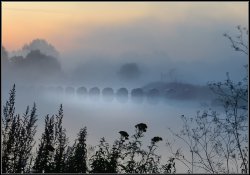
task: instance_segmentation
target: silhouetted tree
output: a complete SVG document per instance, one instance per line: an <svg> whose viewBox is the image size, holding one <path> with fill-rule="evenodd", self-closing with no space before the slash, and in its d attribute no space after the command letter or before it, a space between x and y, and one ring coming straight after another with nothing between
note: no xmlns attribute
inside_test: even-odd
<svg viewBox="0 0 250 175"><path fill-rule="evenodd" d="M67 152L66 161L66 172L71 173L86 173L87 171L87 153L86 144L87 128L85 127L83 128L81 128L79 133L78 134L78 138L75 142L73 146L68 148Z"/></svg>
<svg viewBox="0 0 250 175"><path fill-rule="evenodd" d="M233 157L238 156L241 162L240 167L242 173L248 173L248 168L249 170L248 163L248 136L247 132L249 126L247 125L248 115L248 73L246 75L243 80L236 83L231 80L227 72L227 78L224 83L220 82L216 83L210 83L209 86L212 90L218 96L222 103L224 107L225 111L225 115L223 118L219 117L216 118L216 122L217 122L221 125L221 129L223 129L227 135L229 137L234 139L237 150L236 154L232 152ZM245 27L241 27L239 24L237 27L239 34L234 38L227 34L224 34L230 41L234 49L248 56L248 29ZM246 69L248 71L248 64L244 66Z"/></svg>
<svg viewBox="0 0 250 175"><path fill-rule="evenodd" d="M109 145L105 140L104 138L101 138L100 143L97 147L98 147L98 149L95 153L90 159L91 164L90 162L91 171L89 172L94 173L112 173L109 170L110 165L109 158L109 153L110 155L109 149Z"/></svg>
<svg viewBox="0 0 250 175"><path fill-rule="evenodd" d="M47 55L43 53L38 49L39 50L32 50L27 53L27 55L19 55L19 54L9 58L10 61L8 73L8 78L13 81L17 81L19 79L36 82L43 79L44 80L50 80L53 78L59 78L62 74L61 66L60 63L56 57L50 56Z"/></svg>
<svg viewBox="0 0 250 175"><path fill-rule="evenodd" d="M68 146L66 151L65 158L65 173L71 173L75 172L74 169L74 154L76 142L74 142L73 146Z"/></svg>
<svg viewBox="0 0 250 175"><path fill-rule="evenodd" d="M180 133L175 133L170 129L171 133L177 138L183 141L188 149L189 150L185 150L190 152L191 157L189 161L189 156L183 154L181 149L177 148L174 152L171 144L167 143L176 160L178 160L185 164L190 172L194 174L194 168L199 168L199 169L209 173L225 173L223 168L225 161L224 157L222 157L220 150L222 149L222 145L220 139L222 131L219 125L215 124L213 119L217 116L216 112L211 112L205 111L202 113L198 112L196 117L190 118L183 115L182 114L181 118L183 122L183 127Z"/></svg>
<svg viewBox="0 0 250 175"><path fill-rule="evenodd" d="M128 63L123 65L122 65L118 73L118 74L120 77L121 78L124 80L133 80L139 77L140 75L140 71L138 65L135 63Z"/></svg>
<svg viewBox="0 0 250 175"><path fill-rule="evenodd" d="M208 84L210 88L217 96L224 108L225 112L219 115L216 111L205 111L201 114L199 113L193 118L188 118L183 115L182 118L184 125L180 133L176 133L172 132L175 136L184 142L189 148L191 155L191 160L189 160L188 156L184 156L180 149L173 151L172 146L168 143L175 159L180 161L188 168L189 172L194 172L194 168L198 168L210 173L240 173L248 173L248 126L247 122L248 118L248 75L241 81L236 83L231 80L227 72L227 78L225 82L210 83ZM243 35L248 35L248 30L239 26L236 26L240 33L235 39L227 34L224 34L230 41L234 49L248 55L248 45L244 41ZM244 68L248 68L247 64Z"/></svg>
<svg viewBox="0 0 250 175"><path fill-rule="evenodd" d="M176 172L175 162L175 158L171 157L170 157L168 161L169 162L164 165L162 165L162 171L163 169L162 173L167 174L175 174Z"/></svg>
<svg viewBox="0 0 250 175"><path fill-rule="evenodd" d="M2 172L5 173L10 173L14 171L13 166L13 149L15 144L16 130L16 121L17 117L15 115L15 85L12 86L14 87L10 90L10 94L9 99L6 103L6 104L3 108L2 127Z"/></svg>
<svg viewBox="0 0 250 175"><path fill-rule="evenodd" d="M2 127L2 153L2 172L4 173L9 172L11 167L10 162L11 158L10 155L12 150L11 150L14 144L14 134L12 130L11 131L11 126L14 120L15 106L14 108L15 102L15 84L11 90L10 89L10 94L9 99L6 103L6 104L3 108Z"/></svg>
<svg viewBox="0 0 250 175"><path fill-rule="evenodd" d="M160 173L160 166L159 168L160 159L161 157L159 155L155 154L155 149L156 151L157 147L156 143L163 140L161 139L163 138L156 136L151 139L151 145L147 148L150 149L143 154L142 153L142 158L139 163L139 168L138 166L139 173Z"/></svg>
<svg viewBox="0 0 250 175"><path fill-rule="evenodd" d="M90 165L92 170L89 172L94 173L118 173L120 164L118 159L123 159L125 155L124 156L122 152L125 148L125 141L128 140L129 135L128 135L126 131L120 131L119 134L120 134L120 138L116 140L115 141L112 147L106 142L104 138L101 138L100 143L97 147L98 147L98 149L95 153L90 159Z"/></svg>
<svg viewBox="0 0 250 175"><path fill-rule="evenodd" d="M63 108L61 103L60 108L58 112L58 115L56 115L55 135L55 154L54 159L55 167L54 172L59 173L63 173L65 169L65 160L66 152L67 142L66 131L62 126L63 112Z"/></svg>
<svg viewBox="0 0 250 175"><path fill-rule="evenodd" d="M6 49L4 49L6 48L2 46L1 49L1 62L5 67L8 63L9 65L8 54L8 53Z"/></svg>
<svg viewBox="0 0 250 175"><path fill-rule="evenodd" d="M136 125L135 124L136 132L132 137L133 140L129 141L129 142L126 147L126 157L128 157L128 160L125 165L122 165L122 169L127 173L139 173L138 164L135 159L138 155L140 160L141 158L141 153L143 150L141 149L142 143L141 144L141 139L144 135L142 134L145 133L147 129L147 125L143 123L141 123Z"/></svg>
<svg viewBox="0 0 250 175"><path fill-rule="evenodd" d="M25 56L27 54L31 51L34 50L38 50L42 53L46 55L47 55L57 58L59 57L59 52L55 49L56 48L45 40L43 39L34 39L31 43L27 44L25 44L22 48L22 50L18 53L15 54L21 55L20 54Z"/></svg>
<svg viewBox="0 0 250 175"><path fill-rule="evenodd" d="M45 118L45 130L40 141L40 143L38 149L37 154L34 165L33 169L37 172L41 173L42 172L49 173L53 172L54 168L54 162L53 157L54 159L55 143L55 125L54 116L49 117L49 115L48 114Z"/></svg>
<svg viewBox="0 0 250 175"><path fill-rule="evenodd" d="M209 84L210 88L212 89L214 93L218 95L220 101L223 105L225 110L225 116L214 116L217 117L213 120L220 126L220 130L224 131L223 139L221 140L225 142L229 148L229 145L233 144L231 149L228 149L225 155L227 158L227 163L230 159L231 155L235 162L237 159L241 161L240 165L242 173L247 173L248 169L248 128L247 119L248 121L248 82L244 81L244 80L235 84L229 77L229 74L227 79L223 84L222 82Z"/></svg>
<svg viewBox="0 0 250 175"><path fill-rule="evenodd" d="M10 92L10 96L4 107L2 121L3 119L2 132L2 159L3 173L19 173L23 172L28 173L85 173L119 173L123 172L130 173L175 173L175 164L174 159L170 159L165 165L160 166L160 156L155 153L158 142L162 141L162 138L158 136L152 138L147 150L142 148L142 139L147 129L147 125L143 123L135 125L136 130L135 134L131 136L131 140L129 142L129 134L125 131L119 131L120 138L114 141L113 145L111 146L102 138L94 155L89 158L91 170L88 170L87 163L88 159L87 155L86 142L87 131L86 127L82 128L79 133L77 138L72 146L67 146L66 130L62 127L63 113L63 108L61 104L58 113L55 117L46 115L45 120L45 128L40 141L34 163L33 161L31 151L34 145L34 141L33 139L36 132L36 128L35 124L37 120L36 115L36 104L30 111L28 106L22 117L15 113L15 84ZM33 170L31 170L31 166L33 166Z"/></svg>
<svg viewBox="0 0 250 175"><path fill-rule="evenodd" d="M229 40L232 45L231 45L234 50L237 51L238 51L247 55L248 55L248 40L247 42L248 36L248 29L245 27L243 27L239 25L237 27L238 32L239 32L237 36L235 37L230 36L229 34L225 33L224 36L229 39Z"/></svg>
<svg viewBox="0 0 250 175"><path fill-rule="evenodd" d="M21 127L19 133L19 135L16 141L17 142L19 143L17 149L17 155L15 156L17 161L15 169L15 172L29 172L30 170L30 164L28 164L29 159L32 159L32 152L31 154L32 149L34 146L35 145L34 138L36 132L36 128L35 124L37 120L36 111L36 106L35 103L32 109L29 114L29 107L27 107L27 109L25 113L22 118L21 123Z"/></svg>
<svg viewBox="0 0 250 175"><path fill-rule="evenodd" d="M28 163L31 159L32 156L31 151L34 145L34 136L36 132L36 128L35 124L37 120L36 117L36 106L35 103L31 111L29 111L29 107L27 107L26 112L20 118L20 114L15 115L15 84L10 92L10 96L6 104L3 108L2 127L2 173L14 173L29 172L30 168Z"/></svg>
<svg viewBox="0 0 250 175"><path fill-rule="evenodd" d="M75 165L75 171L78 173L86 173L87 169L87 162L86 164L87 158L87 153L86 144L87 128L85 127L81 129L78 135L78 144L77 142L74 155Z"/></svg>
<svg viewBox="0 0 250 175"><path fill-rule="evenodd" d="M110 162L109 171L111 173L118 173L119 171L119 167L121 163L120 164L119 159L122 159L123 161L125 155L123 155L123 151L125 148L125 143L129 138L129 134L125 131L120 131L119 134L120 134L120 138L116 140L115 141L112 147L110 158Z"/></svg>

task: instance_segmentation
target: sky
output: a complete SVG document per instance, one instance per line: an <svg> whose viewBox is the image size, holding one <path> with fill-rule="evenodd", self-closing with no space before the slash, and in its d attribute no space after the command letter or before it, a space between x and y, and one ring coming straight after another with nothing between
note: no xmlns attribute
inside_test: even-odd
<svg viewBox="0 0 250 175"><path fill-rule="evenodd" d="M160 32L161 36L169 37L178 34L181 25L190 28L190 23L192 27L201 26L213 30L214 26L220 27L223 23L229 25L237 25L239 24L246 25L248 9L246 2L207 2L201 3L191 2L187 3L181 2L132 2L82 2L2 2L3 26L3 44L10 49L16 49L35 38L44 38L50 41L61 51L74 49L79 40L87 40L97 30L113 30L126 27L135 24L141 24L150 27L148 32ZM158 36L153 33L156 41ZM160 25L161 29L156 27Z"/></svg>
<svg viewBox="0 0 250 175"><path fill-rule="evenodd" d="M1 2L2 8L2 44L9 52L20 50L24 44L28 44L35 39L44 39L58 50L60 54L59 60L65 72L75 77L74 71L80 68L84 72L77 73L79 84L73 85L65 80L64 86L70 85L76 87L83 86L92 87L96 86L117 88L124 87L130 88L127 84L117 79L117 72L123 64L133 62L137 63L142 71L144 79L140 79L132 88L141 87L151 82L160 80L160 74L174 72L174 79L186 83L206 85L210 81L225 81L227 71L233 80L240 80L247 74L243 66L248 63L248 56L235 51L231 48L230 43L222 34L227 33L232 37L238 34L236 26L240 25L248 28L248 2ZM39 117L55 113L60 103L64 103L65 119L65 124L68 134L74 138L81 126L88 126L88 140L92 143L97 144L98 139L104 136L110 139L117 137L117 133L120 129L132 131L134 125L141 122L146 122L150 129L151 136L164 134L162 146L165 150L167 128L172 126L175 130L180 123L177 117L183 114L193 116L200 107L195 106L189 101L178 102L170 100L166 104L154 105L144 104L140 106L135 106L130 104L124 105L113 102L108 104L100 102L96 103L86 103L76 98L42 96L42 101L31 93L23 94L20 87L17 94L17 112L23 112L27 104L32 104L33 100L37 102ZM99 120L102 124L97 131L95 122ZM46 87L51 84L42 84ZM6 97L1 100L6 101ZM38 121L42 123L43 119Z"/></svg>
<svg viewBox="0 0 250 175"><path fill-rule="evenodd" d="M225 32L233 35L237 34L236 26L240 25L248 27L248 2L2 2L2 44L9 51L21 49L24 44L30 43L33 39L40 38L47 40L50 43L61 53L61 61L66 68L73 67L94 58L111 62L122 61L140 61L145 64L152 65L157 61L156 67L162 65L166 67L167 63L172 68L180 67L184 70L192 65L198 65L195 70L191 68L185 71L193 71L208 70L218 67L218 71L214 70L214 74L218 73L219 69L223 65L228 68L222 71L224 76L225 72L234 70L236 61L239 67L246 62L246 56L236 53L230 47L230 43L222 36ZM179 76L186 76L184 72ZM235 59L235 57L245 57ZM184 67L181 65L188 65Z"/></svg>

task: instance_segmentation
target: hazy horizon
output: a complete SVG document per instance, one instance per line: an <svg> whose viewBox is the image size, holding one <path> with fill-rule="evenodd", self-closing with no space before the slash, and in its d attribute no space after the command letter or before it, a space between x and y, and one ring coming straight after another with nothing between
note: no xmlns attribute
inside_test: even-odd
<svg viewBox="0 0 250 175"><path fill-rule="evenodd" d="M87 126L88 135L87 140L88 145L97 145L101 137L105 137L110 144L117 137L120 130L127 130L130 134L134 133L134 125L145 122L149 128L146 139L148 144L153 136L162 136L164 141L160 143L159 154L164 156L163 160L167 161L170 154L166 148L166 139L172 139L167 127L172 127L177 131L181 126L180 115L196 116L197 112L210 109L216 110L223 115L220 104L207 86L208 82L224 82L227 78L227 71L232 81L237 83L245 78L246 72L244 66L248 64L248 55L234 50L228 38L224 37L225 33L236 39L239 33L237 26L245 27L247 32L243 37L244 42L248 44L248 2L1 2L2 14L1 81L2 105L8 100L9 91L15 82L16 86L16 113L24 114L27 105L37 104L38 124L38 132L35 138L39 138L44 129L44 118L47 114L52 115L58 113L59 105L63 103L64 116L63 123L72 144L82 126ZM177 173L184 172L184 168L179 165ZM105 101L105 89L109 99ZM132 101L135 96L139 102ZM131 92L137 88L136 94Z"/></svg>

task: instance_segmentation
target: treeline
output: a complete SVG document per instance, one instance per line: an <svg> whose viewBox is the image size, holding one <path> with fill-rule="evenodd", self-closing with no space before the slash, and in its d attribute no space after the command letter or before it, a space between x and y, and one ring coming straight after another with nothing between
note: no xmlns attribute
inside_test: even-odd
<svg viewBox="0 0 250 175"><path fill-rule="evenodd" d="M59 54L56 50L51 44L47 43L47 41L39 39L35 39L29 44L24 45L19 51L9 52L2 46L1 49L2 76L6 85L7 82L12 85L14 81L16 84L20 80L28 82L33 81L31 82L49 81L53 80L54 81L59 81L63 77L61 65L59 58Z"/></svg>
<svg viewBox="0 0 250 175"><path fill-rule="evenodd" d="M57 114L52 116L46 115L45 120L44 130L41 137L35 154L32 154L35 144L34 137L36 133L37 122L36 107L35 103L30 110L28 106L23 116L15 113L15 84L10 91L9 98L3 108L2 127L2 173L176 173L174 158L170 158L169 161L162 165L160 162L161 157L155 153L158 142L162 141L162 138L158 136L152 138L147 150L142 147L142 139L147 129L147 125L143 123L135 124L135 133L131 136L125 131L119 131L120 137L111 145L105 141L105 138L101 138L99 145L92 147L92 155L88 154L87 143L87 127L81 128L73 145L70 145L66 134L66 131L62 124L63 118L63 108L61 104Z"/></svg>

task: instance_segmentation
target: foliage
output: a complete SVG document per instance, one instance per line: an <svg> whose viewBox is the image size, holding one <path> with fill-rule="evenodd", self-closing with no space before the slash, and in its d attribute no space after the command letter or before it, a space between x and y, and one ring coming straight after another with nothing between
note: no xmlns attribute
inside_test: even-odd
<svg viewBox="0 0 250 175"><path fill-rule="evenodd" d="M66 152L67 142L66 131L62 126L63 112L63 108L61 104L58 113L55 118L53 114L50 118L48 114L45 118L45 129L41 139L40 142L37 153L33 169L37 172L41 172L50 173L55 172L59 173L65 171L65 162Z"/></svg>
<svg viewBox="0 0 250 175"><path fill-rule="evenodd" d="M148 128L146 124L142 123L135 125L135 134L130 137L126 131L119 131L120 136L119 139L115 140L112 146L107 143L103 137L100 141L100 144L96 146L96 150L94 155L87 157L86 141L87 131L86 127L82 128L79 133L77 138L72 146L68 146L68 139L66 136L66 130L62 127L63 113L63 108L61 104L57 115L48 116L50 115L45 115L45 127L40 140L35 158L34 160L31 151L34 146L34 141L33 141L36 130L35 122L37 121L36 116L36 108L35 104L29 113L29 106L21 118L19 114L15 115L15 85L13 88L10 92L10 96L4 107L3 116L2 134L3 138L2 142L3 150L2 164L4 173L18 173L22 172L29 173L98 173L127 173L131 172L136 173L158 173L162 172L167 173L175 173L175 164L174 159L170 159L166 164L162 165L160 163L161 156L157 155L155 152L157 148L157 143L162 141L162 137L156 136L151 139L150 145L144 148L142 143L142 139ZM88 162L91 167L88 167Z"/></svg>
<svg viewBox="0 0 250 175"><path fill-rule="evenodd" d="M43 134L42 135L37 153L37 157L36 157L34 166L33 168L37 171L35 172L43 173L41 172L49 173L53 172L54 167L54 163L53 159L55 148L55 127L54 116L49 117L49 115L48 114L45 118L45 129Z"/></svg>
<svg viewBox="0 0 250 175"><path fill-rule="evenodd" d="M147 130L147 125L143 123L138 123L140 124L135 125L136 130L135 134L131 136L131 141L129 135L126 131L119 131L120 138L115 141L112 147L106 142L104 138L100 139L100 143L97 147L97 150L90 160L91 162L91 173L151 173L161 173L163 169L165 173L172 173L171 170L167 171L164 170L164 166L168 166L169 169L172 169L173 167L169 168L168 163L166 165L160 166L160 162L161 156L155 154L157 147L158 142L162 141L162 138L157 136L151 139L151 143L147 148L147 150L143 149L142 144L142 139L144 136L144 134Z"/></svg>
<svg viewBox="0 0 250 175"><path fill-rule="evenodd" d="M61 106L60 104L60 108L58 112L58 115L56 115L56 119L55 134L55 138L56 141L55 146L55 154L54 158L55 164L54 172L58 173L62 173L66 170L64 170L65 166L65 158L66 154L67 140L68 140L66 136L66 130L62 128L63 110L62 104Z"/></svg>
<svg viewBox="0 0 250 175"><path fill-rule="evenodd" d="M86 144L87 128L85 127L83 128L81 128L79 133L78 134L78 138L75 142L72 147L68 147L66 155L65 164L66 168L65 172L70 173L86 173L87 171L87 153Z"/></svg>
<svg viewBox="0 0 250 175"><path fill-rule="evenodd" d="M245 40L248 39L248 29L245 27L243 27L239 25L237 26L238 34L236 37L233 37L226 33L223 35L230 41L232 48L236 51L238 51L247 55L248 55L248 42Z"/></svg>
<svg viewBox="0 0 250 175"><path fill-rule="evenodd" d="M91 163L90 165L92 170L89 172L94 173L113 173L110 168L111 167L110 162L109 144L107 143L106 142L104 138L101 138L100 143L98 146L98 150L95 153L90 159Z"/></svg>
<svg viewBox="0 0 250 175"><path fill-rule="evenodd" d="M187 117L183 115L181 118L183 122L183 128L180 133L176 133L169 129L175 137L183 141L187 146L190 152L191 156L184 156L181 149L174 150L172 145L169 141L167 144L171 151L174 158L182 163L187 167L188 171L194 173L195 170L203 170L209 173L248 173L248 121L248 104L248 74L241 82L236 83L231 80L228 72L226 82L209 83L208 85L214 94L216 94L224 109L224 113L220 114L215 111L209 110L202 113L198 112L196 117ZM244 35L248 35L248 30L240 26L236 26L240 34L235 39L227 34L224 34L230 41L234 49L248 55L248 45L244 41ZM244 68L248 68L247 64Z"/></svg>
<svg viewBox="0 0 250 175"><path fill-rule="evenodd" d="M123 65L122 65L118 73L119 77L124 80L132 80L136 79L140 76L140 72L141 73L137 64L135 63L127 63Z"/></svg>
<svg viewBox="0 0 250 175"><path fill-rule="evenodd" d="M2 128L2 172L6 173L23 172L29 172L29 168L30 164L28 163L32 160L32 156L31 152L33 147L35 143L34 140L34 136L36 132L36 126L35 124L37 120L36 111L36 107L35 103L33 107L30 112L28 105L25 113L21 116L19 114L15 114L15 84L10 91L9 101L8 99L5 106L3 107Z"/></svg>

